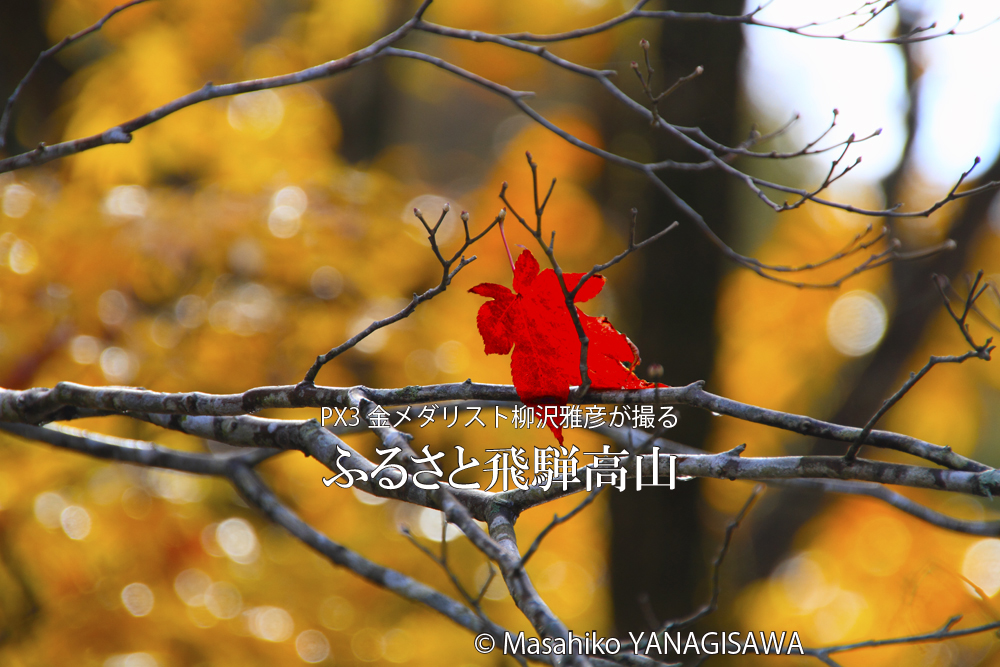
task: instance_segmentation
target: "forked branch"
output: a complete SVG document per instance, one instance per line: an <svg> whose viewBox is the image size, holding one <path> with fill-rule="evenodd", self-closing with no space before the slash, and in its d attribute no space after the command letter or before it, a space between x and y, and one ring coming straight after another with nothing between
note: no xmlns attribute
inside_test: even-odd
<svg viewBox="0 0 1000 667"><path fill-rule="evenodd" d="M975 357L989 362L993 348L992 338L987 338L982 345L976 343L969 332L967 319L976 302L988 288L987 284L981 285L984 271L980 270L972 284L966 297L961 314L956 313L953 309L946 290L947 280L940 276L934 275L933 279L941 295L948 313L957 325L971 349L961 355L931 356L928 362L916 373L912 373L902 387L885 401L865 425L857 439L850 447L845 455L845 460L853 460L879 420L935 366L944 363L960 364Z"/></svg>

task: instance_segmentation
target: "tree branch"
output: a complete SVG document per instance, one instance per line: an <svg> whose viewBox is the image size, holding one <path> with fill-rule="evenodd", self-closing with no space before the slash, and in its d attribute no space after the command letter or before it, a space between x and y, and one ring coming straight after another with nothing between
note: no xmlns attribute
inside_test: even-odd
<svg viewBox="0 0 1000 667"><path fill-rule="evenodd" d="M490 401L515 402L519 400L513 386L482 384L467 381L462 383L409 387L395 389L304 387L300 385L254 388L242 394L212 395L198 392L169 394L139 389L111 387L92 387L62 382L52 389L0 390L0 421L35 424L44 422L67 408L104 410L120 414L135 413L181 414L193 416L234 416L269 408L295 408L351 405L350 392L360 390L372 401L383 406L415 405L448 401ZM849 443L856 441L863 429L828 422L810 417L754 406L706 392L702 380L683 387L663 387L641 390L592 391L581 397L571 390L569 402L614 405L648 404L657 405L687 405L711 412L808 436ZM894 432L874 430L867 436L866 444L907 453L951 469L978 472L991 470L988 466L953 452L950 448ZM202 427L207 435L215 427L210 423Z"/></svg>
<svg viewBox="0 0 1000 667"><path fill-rule="evenodd" d="M46 50L41 52L26 74L19 82L5 104L0 120L0 150L6 146L6 139L13 110L21 93L31 80L43 62L55 55L77 41L89 35L102 29L105 23L117 14L129 8L150 1L148 0L131 0L115 7L94 24L72 35L65 37L58 43Z"/></svg>

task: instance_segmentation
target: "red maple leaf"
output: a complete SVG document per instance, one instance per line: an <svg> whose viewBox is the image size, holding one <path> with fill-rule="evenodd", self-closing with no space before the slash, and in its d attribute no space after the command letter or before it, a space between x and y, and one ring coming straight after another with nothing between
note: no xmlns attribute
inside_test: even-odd
<svg viewBox="0 0 1000 667"><path fill-rule="evenodd" d="M480 306L477 318L478 329L484 341L486 354L506 354L512 351L511 370L514 387L523 403L534 408L540 416L539 405L566 405L571 387L580 383L580 341L555 272L550 268L539 273L539 265L529 250L524 250L516 261L513 282L514 292L504 286L492 283L481 283L468 291L494 299ZM637 351L625 335L617 331L607 318L588 316L577 307L577 313L589 341L587 364L592 389L641 389L655 386L636 377L632 370L639 361ZM584 302L596 296L606 283L603 276L594 274L576 294L574 302ZM573 291L584 273L562 274L568 290ZM553 419L548 424L561 444L563 439L561 426Z"/></svg>

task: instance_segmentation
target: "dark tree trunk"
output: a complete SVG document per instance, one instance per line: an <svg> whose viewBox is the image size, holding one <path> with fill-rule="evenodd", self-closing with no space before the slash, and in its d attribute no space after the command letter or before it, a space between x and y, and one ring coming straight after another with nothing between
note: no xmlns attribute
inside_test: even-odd
<svg viewBox="0 0 1000 667"><path fill-rule="evenodd" d="M647 185L640 189L612 173L607 186L612 208L637 206L642 237L679 220L680 228L633 260L639 265L630 330L647 363L660 363L665 369L663 381L675 386L710 377L714 367L716 293L726 266L721 256L684 216ZM619 633L649 629L652 618L661 621L686 615L696 607L705 588L699 512L699 484L692 482L666 493L649 489L612 494L611 578L615 626ZM666 24L658 36L653 86L658 92L702 65L705 74L676 92L659 107L670 122L700 127L716 140L731 144L737 132L740 65L743 42L740 27L709 24ZM728 179L716 172L664 175L666 184L702 215L724 239L732 227ZM663 138L618 110L609 108L604 117L605 131L613 148L633 132L649 137L656 157L689 160L698 159L691 151ZM702 448L710 428L707 414L692 410L681 413L679 425L670 432L671 439ZM686 0L669 4L672 10L739 14L743 7L739 0ZM641 50L635 45L624 57L641 61Z"/></svg>

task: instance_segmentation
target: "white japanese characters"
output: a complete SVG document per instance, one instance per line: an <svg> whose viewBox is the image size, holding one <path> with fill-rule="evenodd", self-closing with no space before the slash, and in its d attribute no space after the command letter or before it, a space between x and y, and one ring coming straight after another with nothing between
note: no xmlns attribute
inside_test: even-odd
<svg viewBox="0 0 1000 667"><path fill-rule="evenodd" d="M659 406L659 416L652 405L594 406L569 405L555 406L514 406L509 417L497 407L490 409L477 406L456 406L432 404L421 406L419 412L412 405L390 412L381 406L376 406L369 416L369 428L398 428L411 422L422 429L432 424L443 424L447 429L460 425L465 428L487 428L490 421L493 428L499 428L501 423L508 423L516 429L544 428L550 427L595 429L604 426L615 428L629 427L638 429L673 428L679 421L673 406ZM358 408L322 407L320 425L335 427L360 427L362 422Z"/></svg>
<svg viewBox="0 0 1000 667"><path fill-rule="evenodd" d="M499 407L459 406L431 404L417 408L409 406L391 412L378 405L362 420L358 408L322 407L321 426L374 429L395 428L409 424L422 429L434 423L450 429L459 425L465 428L499 428L502 421L516 429L571 428L595 429L599 427L647 429L669 429L677 425L678 417L671 406L659 406L659 415L652 405L612 406L610 411L604 406L514 406L508 416ZM608 485L621 491L626 488L630 470L634 469L635 488L662 487L673 489L676 481L674 456L669 456L667 481L660 481L659 448L653 446L651 454L632 456L625 449L614 453L606 443L601 452L581 452L576 445L535 448L531 457L524 448L513 446L502 449L487 449L486 454L492 454L481 471L491 473L487 491L499 486L499 490L538 488L547 491L554 486L563 492L582 484L588 492ZM445 456L444 452L432 452L426 444L421 450L422 456L412 456L412 463L427 467L411 474L406 471L400 448L375 449L382 462L369 473L350 465L351 452L338 446L337 475L322 480L326 486L352 487L357 481L369 482L387 490L399 489L410 478L416 487L426 490L438 489L446 474L436 462ZM455 475L482 465L475 457L466 458L465 449L457 445L458 466L447 475L447 484L456 489L481 489L480 482L460 482ZM643 459L648 457L652 462L643 478ZM582 464L577 454L591 458Z"/></svg>
<svg viewBox="0 0 1000 667"><path fill-rule="evenodd" d="M634 480L636 490L651 487L676 488L676 456L666 455L668 470L665 479L661 479L659 447L653 447L651 454L633 456L626 451L612 452L606 443L601 452L580 452L576 446L535 448L530 460L524 448L488 449L493 455L481 470L490 473L491 479L485 490L490 491L499 485L502 492L515 488L526 490L531 486L548 491L553 485L565 491L582 483L588 492L608 485L623 492L627 484L630 460L634 461ZM336 485L342 488L351 488L358 480L374 483L387 490L397 490L410 478L416 487L427 490L438 489L445 473L436 462L445 456L444 452L431 452L429 444L420 449L423 456L412 456L412 463L430 466L409 475L402 464L392 462L403 460L400 448L376 449L376 453L384 458L371 474L343 463L351 458L351 452L339 447L336 463L338 474L322 480L326 486ZM458 465L446 478L452 488L467 489L482 489L480 482L461 483L455 479L455 475L481 465L477 458L471 457L466 461L464 448L457 445ZM591 457L592 462L581 467L576 453ZM651 459L651 473L644 478L643 459Z"/></svg>

